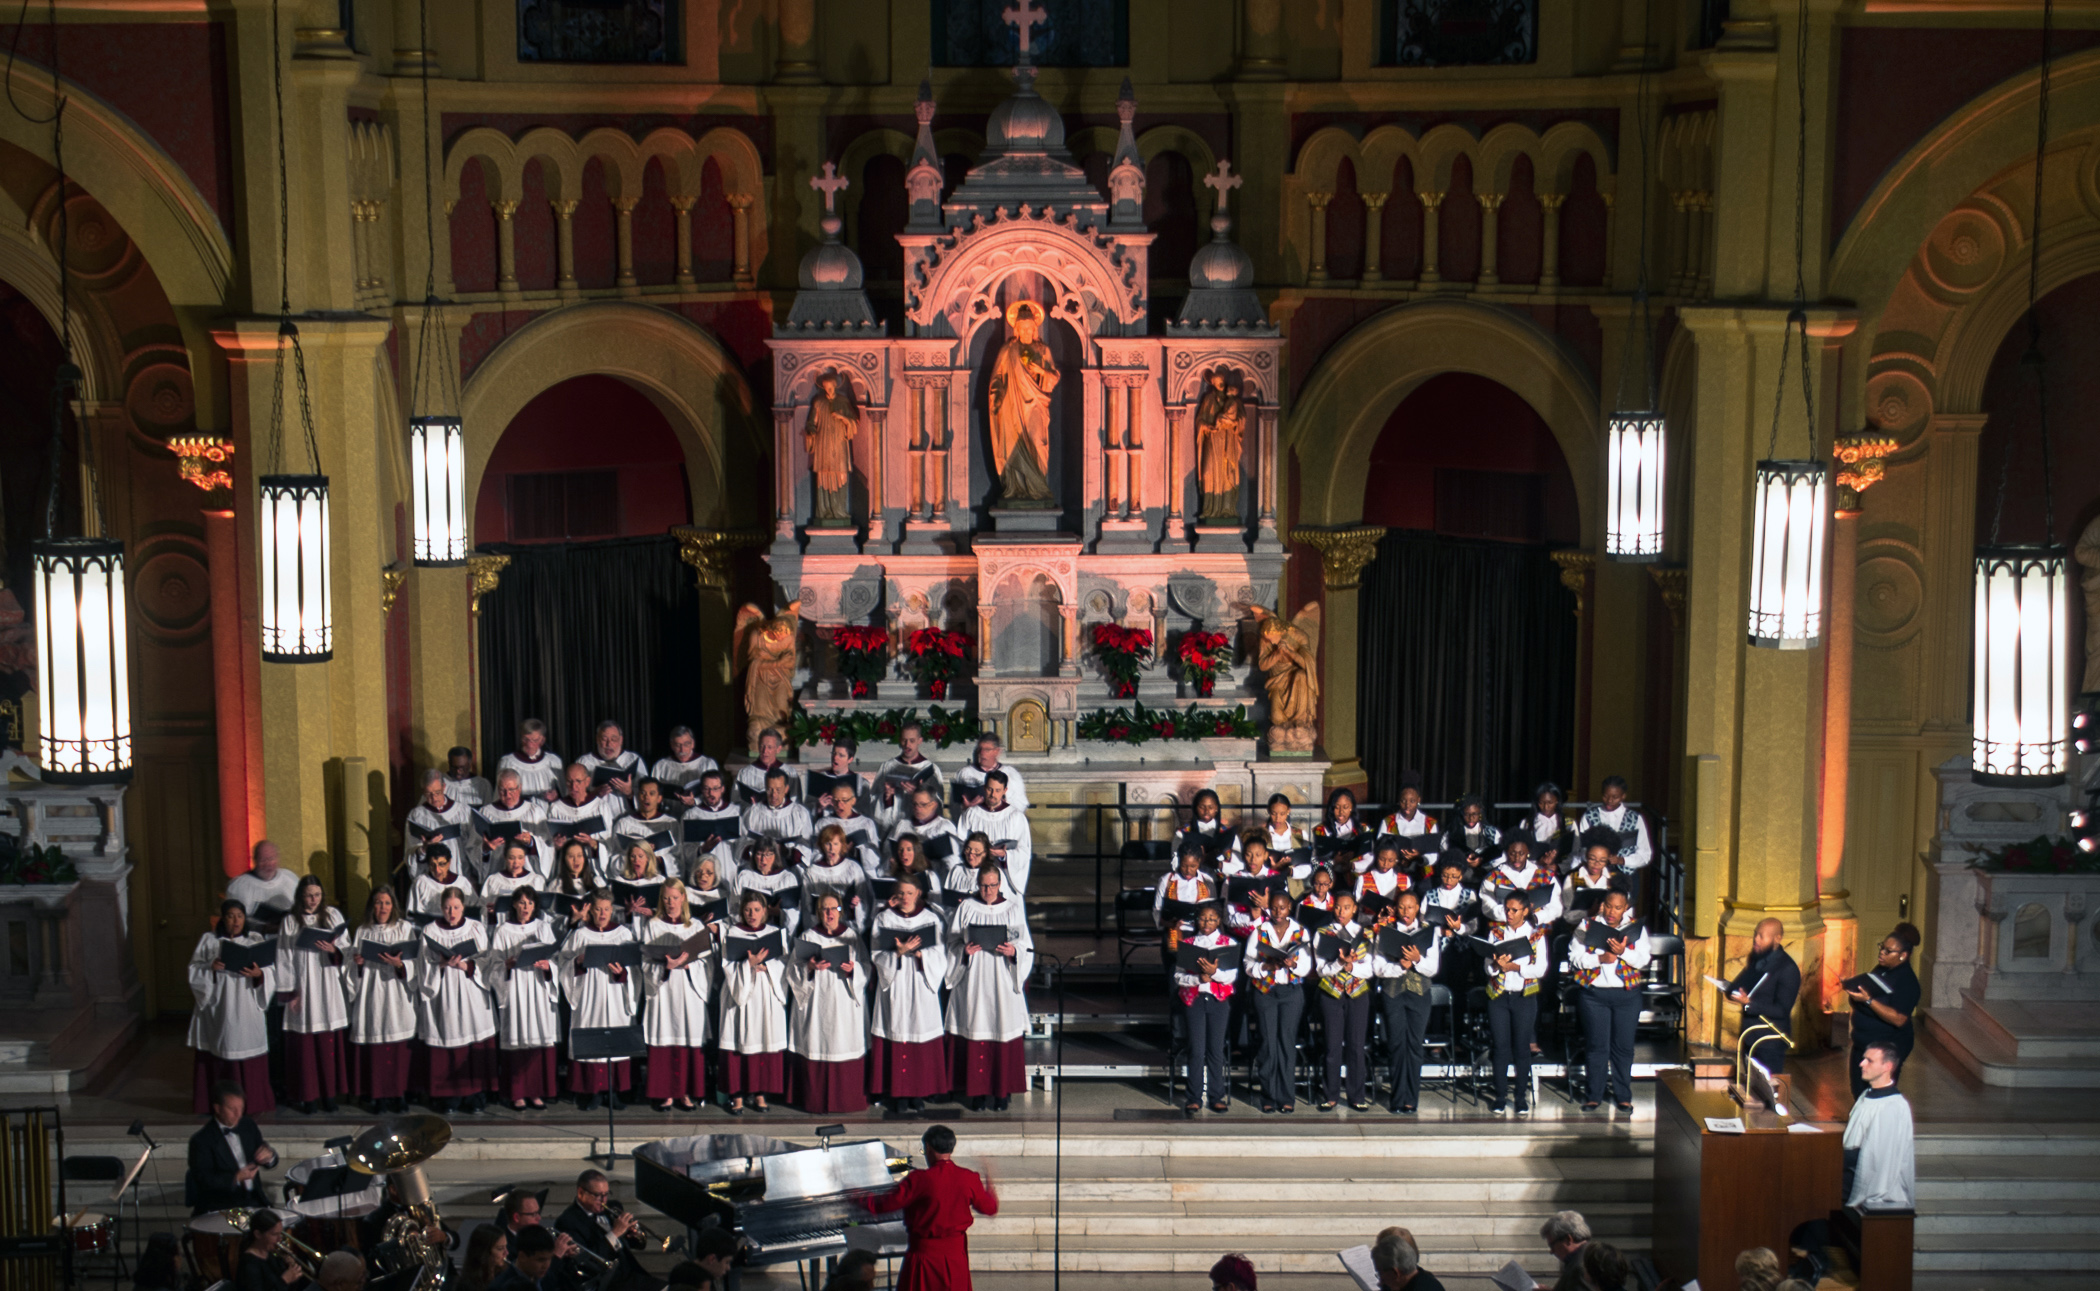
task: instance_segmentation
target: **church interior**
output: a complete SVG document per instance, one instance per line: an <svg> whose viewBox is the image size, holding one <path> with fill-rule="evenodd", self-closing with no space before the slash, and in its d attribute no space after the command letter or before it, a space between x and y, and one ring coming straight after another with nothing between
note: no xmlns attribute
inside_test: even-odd
<svg viewBox="0 0 2100 1291"><path fill-rule="evenodd" d="M1194 1285L1228 1251L1281 1287L1627 1285L2068 1288L2100 1255L2100 600L2100 441L2085 419L2100 360L2100 13L2054 0L30 0L0 30L0 1147L0 1270L38 1288L141 1269L148 1234L177 1242L170 1288L236 1283L245 1229L200 1228L169 1148L234 1092L298 1182L263 1174L306 1242L387 1274L368 1215L438 1210L461 1233L603 1157L615 1195L694 1251L727 1227L750 1287L822 1286L847 1250L877 1251L884 1285L945 1286L895 1228L845 1218L944 1121L1007 1204L972 1227L967 1268L994 1287ZM1906 1205L1856 1205L1838 1161L1885 1087L1905 1098ZM705 1170L815 1149L830 1184L770 1201ZM347 1165L399 1185L358 1212L298 1199L314 1170ZM129 1170L55 1254L19 1247L108 1189L55 1164L85 1152ZM663 1285L675 1255L615 1234L604 1279ZM1581 1242L1538 1236L1575 1210Z"/></svg>

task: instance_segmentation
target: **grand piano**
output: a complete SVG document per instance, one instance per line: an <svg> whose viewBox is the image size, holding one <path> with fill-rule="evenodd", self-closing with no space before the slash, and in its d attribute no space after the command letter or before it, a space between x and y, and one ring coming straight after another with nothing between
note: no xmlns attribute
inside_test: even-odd
<svg viewBox="0 0 2100 1291"><path fill-rule="evenodd" d="M846 1251L846 1228L900 1213L870 1214L862 1199L887 1189L911 1167L908 1153L872 1138L805 1148L784 1140L756 1135L702 1135L653 1141L634 1148L637 1199L691 1228L724 1227L745 1239L744 1264L758 1266L819 1260Z"/></svg>

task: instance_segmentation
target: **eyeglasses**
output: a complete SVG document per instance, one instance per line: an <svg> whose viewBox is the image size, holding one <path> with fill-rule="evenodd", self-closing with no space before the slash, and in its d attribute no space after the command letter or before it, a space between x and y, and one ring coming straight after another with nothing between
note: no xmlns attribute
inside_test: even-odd
<svg viewBox="0 0 2100 1291"><path fill-rule="evenodd" d="M599 1190L587 1189L585 1191L586 1195L599 1199L609 1198L611 1194L609 1188Z"/></svg>

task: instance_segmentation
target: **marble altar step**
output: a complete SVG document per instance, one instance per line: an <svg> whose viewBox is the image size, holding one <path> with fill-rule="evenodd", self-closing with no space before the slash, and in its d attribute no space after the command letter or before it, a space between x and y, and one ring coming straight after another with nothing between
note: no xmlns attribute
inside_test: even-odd
<svg viewBox="0 0 2100 1291"><path fill-rule="evenodd" d="M2018 1088L2100 1088L2100 1005L2064 1005L2045 1014L2027 1005L1969 999L1958 1009L1928 1008L1920 1009L1921 1033L1951 1061L1987 1085Z"/></svg>
<svg viewBox="0 0 2100 1291"><path fill-rule="evenodd" d="M1921 1272L2090 1272L2100 1261L2100 1133L2042 1134L2002 1125L1959 1128L1974 1132L1946 1132L1931 1126L1916 1139L1918 1182L1915 1267Z"/></svg>

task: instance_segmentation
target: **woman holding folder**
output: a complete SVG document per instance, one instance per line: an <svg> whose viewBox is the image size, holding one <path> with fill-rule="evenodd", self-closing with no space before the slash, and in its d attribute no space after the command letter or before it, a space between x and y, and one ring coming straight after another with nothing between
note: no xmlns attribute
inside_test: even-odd
<svg viewBox="0 0 2100 1291"><path fill-rule="evenodd" d="M1370 839L1369 830L1356 821L1357 804L1352 792L1345 788L1337 788L1329 796L1322 822L1314 827L1312 841L1314 863L1341 870L1340 858L1347 858L1349 872L1352 876L1369 868L1371 863L1364 850Z"/></svg>
<svg viewBox="0 0 2100 1291"><path fill-rule="evenodd" d="M583 842L572 839L562 844L557 854L553 878L545 893L548 917L564 930L582 925L587 919L590 896L599 888L591 847Z"/></svg>
<svg viewBox="0 0 2100 1291"><path fill-rule="evenodd" d="M812 921L794 942L785 977L793 999L788 1038L788 1101L807 1113L823 1115L866 1111L866 1000L869 975L864 942L847 917L839 891L825 890L813 900Z"/></svg>
<svg viewBox="0 0 2100 1291"><path fill-rule="evenodd" d="M406 1095L412 1068L411 1042L416 1038L418 1021L418 932L413 921L403 915L392 889L376 888L368 900L365 920L348 946L350 1082L372 1112L406 1112Z"/></svg>
<svg viewBox="0 0 2100 1291"><path fill-rule="evenodd" d="M428 1095L433 1109L443 1115L456 1111L479 1113L494 1082L496 1020L491 996L479 975L478 963L488 948L487 931L479 921L467 921L464 891L455 886L440 895L440 918L422 929L418 988L421 998L419 1025L421 1080L412 1081Z"/></svg>
<svg viewBox="0 0 2100 1291"><path fill-rule="evenodd" d="M1425 1039L1431 1011L1430 988L1441 964L1442 931L1421 919L1421 900L1415 892L1403 891L1396 896L1393 921L1374 933L1372 952L1373 995L1385 1021L1386 1056L1390 1082L1388 1106L1390 1113L1412 1115L1417 1111Z"/></svg>
<svg viewBox="0 0 2100 1291"><path fill-rule="evenodd" d="M1366 1094L1367 1048L1369 1009L1370 947L1364 930L1356 923L1356 900L1344 892L1333 899L1333 923L1315 935L1314 955L1325 1042L1325 1068L1321 1112L1335 1110L1343 1092L1343 1070L1346 1065L1348 1102L1355 1111L1369 1110Z"/></svg>
<svg viewBox="0 0 2100 1291"><path fill-rule="evenodd" d="M336 1111L336 1097L349 1094L345 1040L349 1017L343 979L341 939L349 929L339 909L327 905L321 880L310 875L299 880L292 912L280 925L277 990L291 992L284 1011L284 1078L288 1094L302 1112L311 1114L317 1102L324 1111Z"/></svg>
<svg viewBox="0 0 2100 1291"><path fill-rule="evenodd" d="M900 875L893 906L880 911L874 923L872 959L876 982L868 1065L870 1094L887 1100L891 1112L901 1115L923 1111L923 1099L946 1094L951 1086L941 1010L941 985L948 968L940 915L930 907L927 875ZM900 845L916 836L907 835L897 841Z"/></svg>
<svg viewBox="0 0 2100 1291"><path fill-rule="evenodd" d="M715 990L716 932L693 915L690 890L676 879L664 884L658 913L643 926L644 1037L648 1046L647 1095L659 1111L694 1111L706 1097L706 1046ZM695 865L703 878L712 873L713 858L704 854Z"/></svg>
<svg viewBox="0 0 2100 1291"><path fill-rule="evenodd" d="M516 1111L545 1109L547 1099L557 1097L556 1047L560 1036L559 997L552 959L560 938L540 909L537 889L527 885L508 891L510 910L506 920L494 926L483 964L498 1012L498 1085L501 1097Z"/></svg>
<svg viewBox="0 0 2100 1291"><path fill-rule="evenodd" d="M1252 998L1261 1044L1256 1061L1256 1079L1261 1089L1263 1113L1295 1113L1296 1046L1305 1006L1303 983L1313 970L1310 938L1293 916L1294 903L1287 892L1272 892L1266 918L1255 926L1245 945L1243 969L1255 992Z"/></svg>
<svg viewBox="0 0 2100 1291"><path fill-rule="evenodd" d="M784 1054L787 1045L786 990L785 981L786 939L781 928L768 923L773 910L764 891L749 888L739 894L739 924L725 932L721 951L723 1000L721 1022L722 1083L731 1115L742 1115L748 1095L756 1112L769 1111L766 1095L781 1095L785 1089ZM765 855L777 862L777 854L769 845Z"/></svg>
<svg viewBox="0 0 2100 1291"><path fill-rule="evenodd" d="M745 854L745 867L736 874L734 882L740 924L743 904L748 894L755 893L769 906L769 921L782 930L784 936L793 936L801 924L801 875L786 868L783 862L783 844L770 838L760 837L752 842Z"/></svg>
<svg viewBox="0 0 2100 1291"><path fill-rule="evenodd" d="M653 845L646 840L634 840L625 844L619 871L609 884L609 892L624 919L640 923L653 916L665 879Z"/></svg>
<svg viewBox="0 0 2100 1291"><path fill-rule="evenodd" d="M953 1089L968 1099L971 1110L1007 1110L1012 1093L1028 1087L1023 1041L1029 1020L1024 988L1034 964L1033 943L1019 899L1002 892L1003 875L997 863L988 862L977 875L977 895L959 902L950 922L947 1021L956 1069Z"/></svg>
<svg viewBox="0 0 2100 1291"><path fill-rule="evenodd" d="M491 924L500 927L507 921L507 899L511 893L528 886L538 888L540 881L530 868L529 844L513 841L506 844L495 870L482 882L481 893L483 910Z"/></svg>
<svg viewBox="0 0 2100 1291"><path fill-rule="evenodd" d="M1230 1111L1227 1073L1229 1005L1239 973L1240 946L1223 928L1220 907L1213 902L1202 905L1197 913L1195 934L1181 942L1172 971L1176 997L1184 1016L1188 1048L1184 1074L1186 1096L1185 1113L1193 1118L1207 1100L1213 1113Z"/></svg>
<svg viewBox="0 0 2100 1291"><path fill-rule="evenodd" d="M578 1058L575 1033L580 1029L623 1027L634 1024L639 1004L640 956L633 929L617 915L611 893L600 893L592 897L587 922L570 934L558 958L562 990L570 1008L570 1087L580 1110L592 1110L603 1099L616 1109L624 1105L619 1093L631 1087L631 1064L629 1058Z"/></svg>
<svg viewBox="0 0 2100 1291"><path fill-rule="evenodd" d="M264 1014L277 989L276 942L248 929L245 907L238 900L223 900L218 921L201 938L190 961L189 978L196 1003L187 1039L195 1051L194 1106L200 1115L210 1110L212 1086L230 1080L243 1088L251 1114L261 1115L276 1110L268 1069L269 1042ZM269 951L257 953L267 943Z"/></svg>
<svg viewBox="0 0 2100 1291"><path fill-rule="evenodd" d="M1489 923L1481 948L1488 961L1487 981L1488 1017L1491 1035L1495 1096L1489 1110L1499 1114L1506 1109L1509 1096L1509 1067L1515 1063L1515 1109L1518 1115L1528 1115L1532 1059L1531 1044L1536 1032L1538 991L1548 966L1546 933L1531 921L1529 897L1518 890L1501 899L1502 921Z"/></svg>

